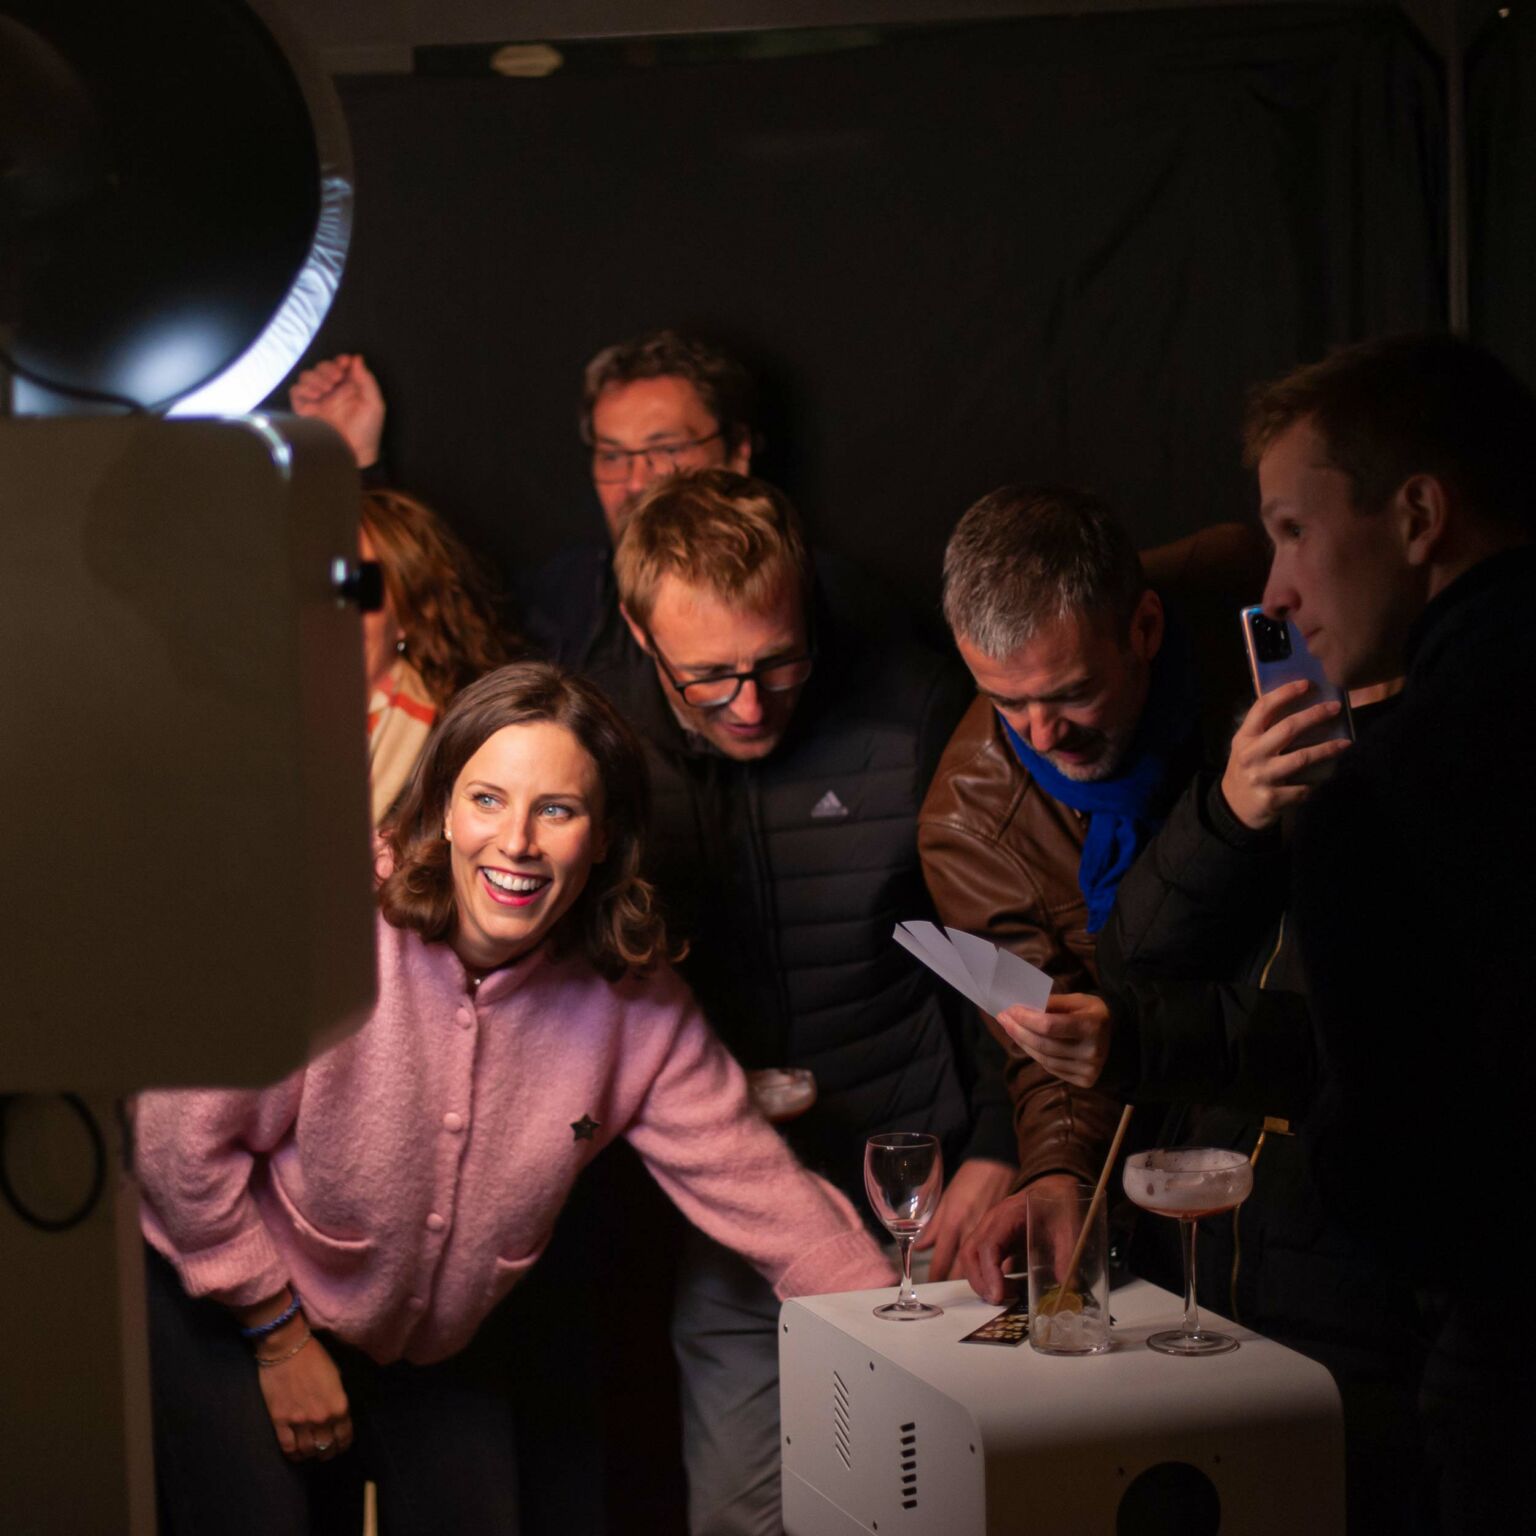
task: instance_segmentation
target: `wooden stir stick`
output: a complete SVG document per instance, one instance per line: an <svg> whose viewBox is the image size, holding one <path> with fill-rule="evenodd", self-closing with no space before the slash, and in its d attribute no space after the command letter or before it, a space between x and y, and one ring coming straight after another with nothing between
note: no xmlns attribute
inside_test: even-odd
<svg viewBox="0 0 1536 1536"><path fill-rule="evenodd" d="M1054 1315L1061 1310L1067 1296L1071 1294L1083 1253L1104 1197L1106 1186L1122 1145L1132 1115L1133 1105L1127 1104L1124 1108L1095 1188L1076 1244L1066 1269L1049 1306L1039 1309L1047 1316Z"/></svg>

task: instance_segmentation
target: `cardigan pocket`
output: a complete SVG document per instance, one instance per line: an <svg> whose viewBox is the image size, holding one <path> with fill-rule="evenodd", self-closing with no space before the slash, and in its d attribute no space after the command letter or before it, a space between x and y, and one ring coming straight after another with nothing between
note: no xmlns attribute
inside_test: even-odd
<svg viewBox="0 0 1536 1536"><path fill-rule="evenodd" d="M528 1256L512 1260L498 1255L493 1259L493 1270L489 1291L489 1301L491 1305L498 1303L527 1273L537 1261L543 1251L542 1247Z"/></svg>
<svg viewBox="0 0 1536 1536"><path fill-rule="evenodd" d="M296 1245L305 1257L323 1274L340 1277L352 1274L365 1264L375 1245L371 1238L342 1238L323 1231L305 1216L283 1185L275 1166L269 1165L269 1185L276 1201L287 1221Z"/></svg>

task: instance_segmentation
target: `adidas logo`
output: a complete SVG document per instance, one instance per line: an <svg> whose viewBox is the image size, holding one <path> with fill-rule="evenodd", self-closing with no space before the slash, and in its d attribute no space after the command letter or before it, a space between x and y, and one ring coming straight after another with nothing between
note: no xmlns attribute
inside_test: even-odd
<svg viewBox="0 0 1536 1536"><path fill-rule="evenodd" d="M839 819L849 815L848 807L841 801L834 791L828 790L816 803L811 810L810 814L813 819Z"/></svg>

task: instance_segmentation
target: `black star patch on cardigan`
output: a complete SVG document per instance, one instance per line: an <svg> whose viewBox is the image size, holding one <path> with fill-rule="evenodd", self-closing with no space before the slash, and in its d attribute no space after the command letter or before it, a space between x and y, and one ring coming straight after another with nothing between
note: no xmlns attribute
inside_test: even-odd
<svg viewBox="0 0 1536 1536"><path fill-rule="evenodd" d="M592 1140L596 1131L602 1124L585 1114L578 1121L570 1122L574 1141Z"/></svg>

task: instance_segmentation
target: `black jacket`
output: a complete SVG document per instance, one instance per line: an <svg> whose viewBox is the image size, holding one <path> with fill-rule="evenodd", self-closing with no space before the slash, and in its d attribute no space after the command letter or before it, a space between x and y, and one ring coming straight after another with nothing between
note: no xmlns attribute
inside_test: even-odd
<svg viewBox="0 0 1536 1536"><path fill-rule="evenodd" d="M1407 1403L1422 1363L1417 1298L1397 1263L1383 1257L1327 1208L1314 1179L1305 1127L1323 1081L1297 945L1287 919L1289 851L1278 831L1254 833L1232 815L1213 772L1199 775L1123 883L1099 949L1101 972L1116 1024L1103 1084L1142 1104L1172 1106L1154 1136L1159 1144L1221 1146L1252 1153L1260 1143L1253 1194L1235 1214L1202 1221L1199 1245L1199 1290L1206 1304L1328 1364L1343 1387L1395 1392ZM1181 1276L1172 1222L1141 1218L1133 1247L1133 1266L1176 1290Z"/></svg>
<svg viewBox="0 0 1536 1536"><path fill-rule="evenodd" d="M621 653L627 634L619 608L612 568L612 546L605 540L594 539L566 546L541 567L532 585L521 594L524 628L531 641L542 653L566 667L583 672L612 663Z"/></svg>
<svg viewBox="0 0 1536 1536"><path fill-rule="evenodd" d="M930 913L915 844L916 817L928 780L969 693L957 669L913 642L885 633L872 641L818 604L818 662L783 740L766 760L734 762L679 728L650 659L634 645L590 673L647 742L654 806L648 860L675 930L693 944L682 969L717 1030L745 1067L808 1067L817 1075L816 1108L784 1129L798 1154L863 1206L862 1159L865 1138L882 1130L927 1130L940 1135L949 1168L971 1154L1012 1162L1013 1142L999 1050L973 1027L966 1011L890 937L896 921Z"/></svg>
<svg viewBox="0 0 1536 1536"><path fill-rule="evenodd" d="M1528 546L1484 560L1434 598L1415 627L1405 689L1392 716L1351 754L1305 807L1297 825L1294 907L1329 1084L1310 1131L1324 1193L1348 1220L1431 1283L1481 1295L1486 1279L1474 1255L1517 1242L1528 1221L1533 1091L1536 1087L1536 803L1536 547Z"/></svg>

